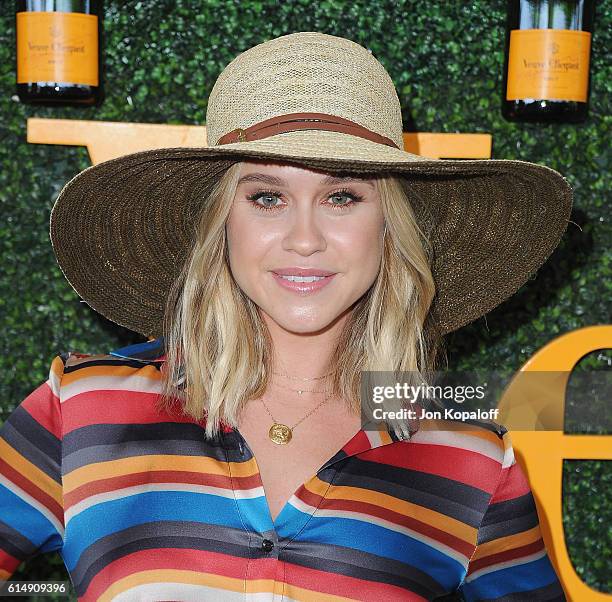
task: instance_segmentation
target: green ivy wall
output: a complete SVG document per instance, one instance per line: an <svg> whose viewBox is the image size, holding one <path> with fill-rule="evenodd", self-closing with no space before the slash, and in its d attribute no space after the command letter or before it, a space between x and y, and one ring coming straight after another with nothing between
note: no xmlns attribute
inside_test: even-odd
<svg viewBox="0 0 612 602"><path fill-rule="evenodd" d="M591 69L590 117L584 124L521 124L505 122L500 113L506 2L499 0L460 2L289 0L283 2L261 1L171 0L106 1L104 21L106 100L100 108L38 108L18 103L14 92L15 31L13 2L0 3L0 209L0 320L2 331L0 362L0 421L46 377L54 354L67 350L98 353L145 339L111 323L80 301L56 265L48 235L49 212L63 184L90 164L83 147L27 144L26 117L40 117L204 125L208 93L223 67L241 51L268 39L296 31L319 31L349 38L372 50L393 78L401 101L405 130L429 132L485 132L493 134L493 159L521 159L547 165L561 172L575 188L575 202L570 225L562 242L546 264L516 295L484 317L447 337L449 365L458 371L498 366L518 369L535 351L560 334L589 325L610 323L611 243L609 188L610 93L612 78L605 51L611 47L612 0L597 1ZM580 577L594 589L612 593L612 505L609 500L612 472L606 461L565 461L564 468L563 520L568 551ZM14 579L69 579L59 555L38 556L22 564ZM582 359L580 369L605 370L612 364L610 350L599 350ZM608 433L604 419L577 430L566 421L567 432ZM586 402L577 392L569 407ZM600 414L605 418L605 399Z"/></svg>

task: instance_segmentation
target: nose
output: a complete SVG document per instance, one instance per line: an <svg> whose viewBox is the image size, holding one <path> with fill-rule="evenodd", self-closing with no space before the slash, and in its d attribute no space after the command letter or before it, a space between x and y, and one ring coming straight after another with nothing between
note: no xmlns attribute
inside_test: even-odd
<svg viewBox="0 0 612 602"><path fill-rule="evenodd" d="M287 231L283 239L283 249L287 251L294 251L302 255L306 256L318 251L324 251L326 247L326 238L323 230L317 222L317 217L311 207L304 207L295 211L291 217L287 227Z"/></svg>

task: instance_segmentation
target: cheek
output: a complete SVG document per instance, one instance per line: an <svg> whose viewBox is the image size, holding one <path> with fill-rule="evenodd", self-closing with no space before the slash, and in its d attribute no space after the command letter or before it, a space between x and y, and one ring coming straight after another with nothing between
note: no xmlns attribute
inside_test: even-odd
<svg viewBox="0 0 612 602"><path fill-rule="evenodd" d="M226 234L230 266L235 277L242 273L246 274L257 268L258 264L264 257L269 244L270 234L258 227L255 221L239 212L230 213L226 225Z"/></svg>
<svg viewBox="0 0 612 602"><path fill-rule="evenodd" d="M248 220L239 212L233 210L228 217L226 225L226 230L227 242L230 258L238 259L245 254L251 242L252 230L248 226Z"/></svg>
<svg viewBox="0 0 612 602"><path fill-rule="evenodd" d="M378 271L382 255L382 246L384 222L377 219L373 219L357 224L353 227L337 231L335 237L336 243L346 262L353 269L357 269L363 274L364 278L369 278Z"/></svg>
<svg viewBox="0 0 612 602"><path fill-rule="evenodd" d="M249 243L244 238L249 235L246 225L246 221L234 213L229 215L226 225L226 232L229 262L231 271L236 279L240 281L241 272L245 266L244 257Z"/></svg>

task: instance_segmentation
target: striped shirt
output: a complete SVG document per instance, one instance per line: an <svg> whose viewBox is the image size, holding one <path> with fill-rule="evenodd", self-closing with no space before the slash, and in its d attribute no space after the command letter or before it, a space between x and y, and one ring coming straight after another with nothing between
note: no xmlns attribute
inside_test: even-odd
<svg viewBox="0 0 612 602"><path fill-rule="evenodd" d="M505 427L484 422L472 431L420 429L410 441L398 439L391 429L360 430L292 495L274 521L270 514L256 461L242 434L228 426L215 438L204 438L204 424L188 417L158 413L153 404L160 390L163 343L162 338L98 355L65 352L53 358L48 379L25 398L0 428L0 579L8 579L23 561L42 552L60 552L79 600L308 601L425 601L458 590L469 601L566 601L543 542L537 512L528 482L516 459Z"/></svg>

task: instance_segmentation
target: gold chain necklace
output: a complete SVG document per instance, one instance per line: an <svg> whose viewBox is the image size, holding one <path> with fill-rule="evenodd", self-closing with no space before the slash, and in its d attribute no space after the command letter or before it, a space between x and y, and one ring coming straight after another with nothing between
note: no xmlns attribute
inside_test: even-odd
<svg viewBox="0 0 612 602"><path fill-rule="evenodd" d="M282 373L273 371L272 373L278 375L284 376L290 379L295 380L309 381L316 380L320 380L332 374L332 372L330 372L319 377L309 377L311 378L305 377L307 378L301 377L295 377Z"/></svg>
<svg viewBox="0 0 612 602"><path fill-rule="evenodd" d="M271 384L280 388L294 392L296 392L300 395L301 395L305 392L324 393L329 392L329 389L319 390L314 390L294 389L272 382Z"/></svg>
<svg viewBox="0 0 612 602"><path fill-rule="evenodd" d="M271 441L278 445L283 445L288 443L292 438L292 433L293 429L320 407L324 403L332 397L329 395L304 417L291 427L276 421L262 398L261 400L266 410L272 419L273 423L269 430L269 437Z"/></svg>

